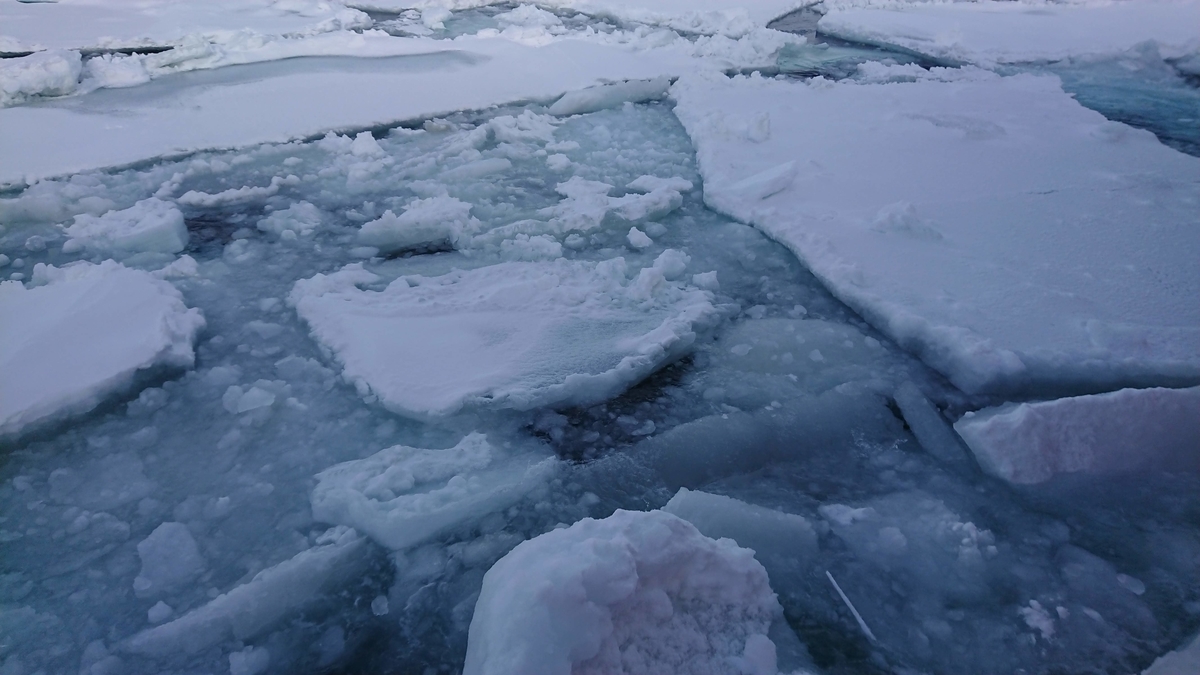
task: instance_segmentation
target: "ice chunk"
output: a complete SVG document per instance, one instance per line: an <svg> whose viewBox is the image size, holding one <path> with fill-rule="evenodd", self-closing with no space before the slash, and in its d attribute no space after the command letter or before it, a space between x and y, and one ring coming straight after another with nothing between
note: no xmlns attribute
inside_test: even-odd
<svg viewBox="0 0 1200 675"><path fill-rule="evenodd" d="M905 382L898 387L893 398L916 439L926 451L943 461L954 464L961 463L969 459L966 449L950 424L912 382Z"/></svg>
<svg viewBox="0 0 1200 675"><path fill-rule="evenodd" d="M627 184L628 189L646 193L650 193L659 190L672 190L681 193L691 191L694 187L691 181L678 177L665 178L649 175L643 175Z"/></svg>
<svg viewBox="0 0 1200 675"><path fill-rule="evenodd" d="M422 449L399 445L387 448L369 457L336 465L316 475L318 483L312 494L313 516L317 521L352 526L387 548L397 550L420 544L453 528L506 508L546 481L554 469L554 461L537 455L512 456L488 443L484 435L473 432L451 449Z"/></svg>
<svg viewBox="0 0 1200 675"><path fill-rule="evenodd" d="M967 414L954 425L986 472L1017 484L1039 483L1061 473L1108 474L1152 468L1200 470L1200 386L1188 389L1126 389L1114 392L1031 403L1008 404Z"/></svg>
<svg viewBox="0 0 1200 675"><path fill-rule="evenodd" d="M229 675L256 675L266 671L270 663L270 651L264 647L249 647L229 654Z"/></svg>
<svg viewBox="0 0 1200 675"><path fill-rule="evenodd" d="M354 285L377 279L356 264L336 273L297 282L289 300L312 330L314 337L336 355L348 380L373 393L391 411L418 418L448 415L467 405L527 409L539 406L596 402L619 392L690 349L698 329L706 327L718 316L711 293L668 280L657 269L647 268L630 281L623 258L598 263L566 261L500 264L433 278L413 277L397 279L381 291L362 291Z"/></svg>
<svg viewBox="0 0 1200 675"><path fill-rule="evenodd" d="M306 201L299 201L291 204L288 208L276 211L258 221L257 228L262 231L273 233L285 239L292 239L298 236L308 236L319 227L322 221L322 213L317 207Z"/></svg>
<svg viewBox="0 0 1200 675"><path fill-rule="evenodd" d="M839 298L967 392L1032 392L1048 386L1070 391L1200 382L1200 306L1185 289L1200 289L1200 239L1195 236L1194 204L1200 197L1200 160L1165 147L1150 135L1107 120L1066 95L1055 77L989 75L958 80L879 84L685 76L672 88L677 114L696 145L706 204L758 227L790 248ZM764 116L774 120L769 143L758 143L743 132ZM1155 222L1155 237L1147 237L1139 223ZM800 117L804 124L779 124Z"/></svg>
<svg viewBox="0 0 1200 675"><path fill-rule="evenodd" d="M444 242L453 245L459 242L465 236L469 236L479 229L479 221L470 215L471 205L452 197L438 196L425 199L418 199L411 202L399 216L388 210L379 218L363 224L358 235L358 240L362 243L376 248L385 253L434 245Z"/></svg>
<svg viewBox="0 0 1200 675"><path fill-rule="evenodd" d="M765 636L774 617L782 613L764 571L751 552L726 539L717 542L700 534L692 525L668 513L618 511L605 520L584 519L567 528L552 531L518 545L487 572L471 623L464 674L469 675L557 675L575 672L679 672L684 663L688 672L774 674L775 668L774 644Z"/></svg>
<svg viewBox="0 0 1200 675"><path fill-rule="evenodd" d="M70 253L84 250L111 255L126 255L143 252L152 252L174 254L186 249L189 237L183 215L173 203L154 198L150 198L138 202L130 208L110 211L98 217L86 213L76 216L72 225L65 229L68 239L63 246L63 252Z"/></svg>
<svg viewBox="0 0 1200 675"><path fill-rule="evenodd" d="M1148 41L1155 41L1166 54L1178 54L1194 48L1200 17L1200 6L1192 2L1108 3L1099 2L1048 4L1034 8L1021 4L988 1L967 3L914 3L898 7L832 9L817 24L822 32L853 41L894 46L935 58L953 62L970 62L988 66L1003 63L1056 61L1071 57L1120 53Z"/></svg>
<svg viewBox="0 0 1200 675"><path fill-rule="evenodd" d="M164 658L183 653L192 654L227 639L248 640L267 630L286 617L323 597L342 583L359 578L364 568L371 564L364 548L370 544L350 528L334 528L320 537L317 545L279 564L260 572L249 581L172 621L146 630L133 636L122 647L129 652L157 658Z"/></svg>
<svg viewBox="0 0 1200 675"><path fill-rule="evenodd" d="M626 238L632 248L640 250L653 245L653 240L643 232L632 226Z"/></svg>
<svg viewBox="0 0 1200 675"><path fill-rule="evenodd" d="M1178 649L1160 657L1141 674L1143 675L1190 675L1200 671L1200 635L1193 637Z"/></svg>
<svg viewBox="0 0 1200 675"><path fill-rule="evenodd" d="M16 281L0 282L0 372L0 436L17 434L27 427L67 415L89 411L104 398L131 385L138 372L152 367L189 368L194 362L193 342L205 323L199 311L185 307L180 293L169 283L109 260L101 264L77 263L58 268L37 264L32 277L36 286L27 287Z"/></svg>
<svg viewBox="0 0 1200 675"><path fill-rule="evenodd" d="M617 106L627 101L635 103L664 98L671 83L668 77L661 77L650 80L638 80L592 87L585 89L566 93L549 107L548 111L553 115L566 116L593 112Z"/></svg>
<svg viewBox="0 0 1200 675"><path fill-rule="evenodd" d="M797 562L812 558L818 551L817 535L810 523L802 516L769 509L725 496L681 488L662 509L688 521L707 537L733 539L740 546L755 551L756 557L773 576L795 566Z"/></svg>
<svg viewBox="0 0 1200 675"><path fill-rule="evenodd" d="M0 59L0 108L16 104L37 96L59 96L72 93L77 86L82 68L80 52L49 49L18 58Z"/></svg>
<svg viewBox="0 0 1200 675"><path fill-rule="evenodd" d="M146 539L136 545L142 568L132 584L138 598L151 598L163 595L191 581L204 570L205 562L194 539L186 526L178 522L161 523Z"/></svg>

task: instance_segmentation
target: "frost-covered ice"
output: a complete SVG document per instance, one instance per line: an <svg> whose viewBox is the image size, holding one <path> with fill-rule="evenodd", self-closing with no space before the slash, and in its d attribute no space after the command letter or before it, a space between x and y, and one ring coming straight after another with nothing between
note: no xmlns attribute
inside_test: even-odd
<svg viewBox="0 0 1200 675"><path fill-rule="evenodd" d="M401 277L379 291L359 289L380 279L358 265L298 282L288 300L312 329L314 337L334 354L343 367L344 377L392 411L420 418L446 416L465 407L485 406L524 409L548 405L591 404L619 393L657 368L686 353L700 331L718 316L711 293L679 282L687 257L669 250L634 275L622 257L600 263L570 262L505 263L434 277Z"/></svg>
<svg viewBox="0 0 1200 675"><path fill-rule="evenodd" d="M1200 4L1191 0L1156 0L1129 2L1012 3L986 0L982 2L918 3L880 7L834 8L819 21L820 31L853 41L898 47L948 62L965 62L988 66L1005 63L1054 61L1070 57L1120 53L1146 42L1154 42L1164 54L1177 57L1200 51Z"/></svg>
<svg viewBox="0 0 1200 675"><path fill-rule="evenodd" d="M473 616L464 672L470 675L518 675L584 673L671 673L682 672L776 674L776 647L766 635L780 609L765 572L749 550L740 548L731 540L710 540L681 518L660 511L642 512L618 511L604 520L585 519L518 545L487 572Z"/></svg>
<svg viewBox="0 0 1200 675"><path fill-rule="evenodd" d="M1200 306L1191 301L1200 285L1200 269L1192 263L1200 249L1195 217L1200 161L1165 147L1150 135L1107 120L1070 99L1053 78L1026 76L1002 77L971 71L936 71L915 82L876 84L771 81L760 78L684 79L673 88L678 114L696 144L708 205L756 225L791 249L843 300L966 391L1027 391L1039 386L1093 388L1132 383L1178 383L1200 379Z"/></svg>
<svg viewBox="0 0 1200 675"><path fill-rule="evenodd" d="M1125 389L1115 392L1032 403L1010 404L969 413L954 425L987 472L1016 484L1038 483L1062 473L1108 474L1153 469L1175 469L1200 470L1200 387L1185 389Z"/></svg>
<svg viewBox="0 0 1200 675"><path fill-rule="evenodd" d="M185 250L189 237L183 215L173 203L152 197L138 202L127 209L115 210L96 216L86 213L75 216L73 224L64 229L68 239L63 245L64 252L73 253L85 250L91 253L119 257L123 257L141 253L175 254Z"/></svg>
<svg viewBox="0 0 1200 675"><path fill-rule="evenodd" d="M0 363L5 374L0 383L0 435L13 436L32 426L91 410L108 396L128 388L140 373L156 368L190 368L194 361L193 343L205 323L198 309L187 309L179 292L168 283L143 272L110 261L97 265L81 262L58 268L41 264L35 268L29 286L17 281L0 281Z"/></svg>
<svg viewBox="0 0 1200 675"><path fill-rule="evenodd" d="M489 443L484 435L476 433L467 436L454 447L447 449L424 449L401 446L387 448L367 458L337 465L319 473L312 497L313 517L320 522L352 526L389 549L399 550L423 543L449 530L508 507L544 483L554 471L553 461L534 454L512 456Z"/></svg>

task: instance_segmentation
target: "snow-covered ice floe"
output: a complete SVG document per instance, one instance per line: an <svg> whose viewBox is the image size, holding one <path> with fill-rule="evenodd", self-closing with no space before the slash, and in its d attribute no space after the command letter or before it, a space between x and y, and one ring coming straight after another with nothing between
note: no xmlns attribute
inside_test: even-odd
<svg viewBox="0 0 1200 675"><path fill-rule="evenodd" d="M719 316L711 293L678 281L686 268L687 257L669 249L631 278L623 257L597 263L566 261L505 263L433 277L401 277L379 291L359 289L380 279L357 263L334 273L297 282L289 300L312 330L313 336L341 362L345 378L395 413L420 418L446 416L468 405L523 409L551 405L588 404L613 396L688 351L700 330Z"/></svg>
<svg viewBox="0 0 1200 675"><path fill-rule="evenodd" d="M73 224L64 229L68 239L63 245L64 253L74 253L82 251L120 257L146 253L172 254L181 252L186 248L189 238L183 215L175 204L155 198L149 198L138 202L131 208L109 211L99 216L84 214L75 216Z"/></svg>
<svg viewBox="0 0 1200 675"><path fill-rule="evenodd" d="M921 3L875 7L834 8L818 21L819 31L848 40L897 47L940 60L991 66L996 64L1061 60L1069 57L1106 55L1122 52L1146 42L1154 42L1165 57L1180 57L1200 50L1200 3L1189 0L1151 0L1147 1L1067 3L983 2Z"/></svg>
<svg viewBox="0 0 1200 675"><path fill-rule="evenodd" d="M0 379L0 436L14 436L29 427L90 410L108 396L130 387L139 372L155 368L190 368L194 362L193 342L205 323L199 310L186 308L180 293L170 284L145 272L108 261L98 265L80 261L60 268L38 264L28 287L19 281L0 281Z"/></svg>
<svg viewBox="0 0 1200 675"><path fill-rule="evenodd" d="M837 296L967 392L1015 392L1047 386L1090 391L1126 384L1176 384L1200 381L1200 287L1200 225L1195 216L1200 196L1200 160L1163 146L1152 135L1102 118L1063 93L1056 78L935 69L914 82L876 84L774 81L756 77L684 78L673 87L677 114L695 142L708 205L754 225L790 248Z"/></svg>
<svg viewBox="0 0 1200 675"><path fill-rule="evenodd" d="M987 472L1016 484L1040 483L1062 473L1108 474L1151 469L1183 469L1200 472L1200 386L1188 389L1125 389L1114 392L1033 403L1008 404L968 414L954 425Z"/></svg>
<svg viewBox="0 0 1200 675"><path fill-rule="evenodd" d="M777 672L775 645L767 636L771 622L782 613L765 571L750 552L728 539L712 540L682 519L662 511L636 512L619 510L605 520L585 519L520 544L487 572L471 623L464 674L471 675L565 675L569 673L739 673L773 675Z"/></svg>
<svg viewBox="0 0 1200 675"><path fill-rule="evenodd" d="M312 497L313 514L316 521L351 526L389 549L398 550L422 543L457 526L506 508L548 480L554 469L554 460L536 454L512 455L490 444L484 434L472 433L450 449L427 449L399 446L387 448L367 458L338 464L318 474Z"/></svg>

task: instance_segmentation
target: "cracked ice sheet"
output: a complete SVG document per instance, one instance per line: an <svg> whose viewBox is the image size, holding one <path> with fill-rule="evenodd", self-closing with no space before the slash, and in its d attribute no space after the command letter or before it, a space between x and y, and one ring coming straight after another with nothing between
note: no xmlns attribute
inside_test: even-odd
<svg viewBox="0 0 1200 675"><path fill-rule="evenodd" d="M315 338L343 364L345 378L393 412L420 419L449 415L468 405L523 409L560 404L589 404L611 397L687 351L695 340L695 329L704 328L718 317L711 293L665 278L677 276L679 253L669 251L630 280L622 257L596 264L563 260L540 263L505 263L431 278L411 277L397 279L381 291L360 290L355 284L370 284L379 278L356 264L334 273L297 282L289 300L310 327Z"/></svg>
<svg viewBox="0 0 1200 675"><path fill-rule="evenodd" d="M1031 4L1010 2L922 3L899 7L832 10L818 22L819 31L848 40L902 48L937 59L983 65L1058 60L1070 57L1120 53L1148 40L1155 42L1165 57L1180 56L1200 50L1200 1L1158 1L1112 2L1085 4Z"/></svg>
<svg viewBox="0 0 1200 675"><path fill-rule="evenodd" d="M104 398L130 385L138 371L159 366L174 368L191 367L194 361L193 340L205 324L199 310L185 307L180 293L167 282L109 260L99 265L82 262L58 268L38 264L30 288L17 281L0 282L0 368L0 437L20 434L24 429L73 413L87 412Z"/></svg>
<svg viewBox="0 0 1200 675"><path fill-rule="evenodd" d="M1095 390L1125 384L1175 384L1200 381L1200 269L1200 230L1195 215L1200 199L1200 160L1162 146L1152 135L1104 119L1063 93L1056 78L1026 76L1003 78L982 72L935 72L924 81L873 85L818 80L802 83L746 78L684 79L673 88L677 113L695 144L709 206L755 225L793 250L836 295L966 391Z"/></svg>
<svg viewBox="0 0 1200 675"><path fill-rule="evenodd" d="M46 49L119 48L171 45L193 35L231 35L245 31L275 35L308 35L335 30L369 26L372 20L364 13L339 3L319 0L219 0L215 2L195 2L188 0L141 0L137 2L116 2L100 0L58 0L54 2L29 3L10 1L0 3L0 51L24 51Z"/></svg>
<svg viewBox="0 0 1200 675"><path fill-rule="evenodd" d="M134 88L102 90L86 96L0 110L0 186L27 183L46 177L124 165L165 156L177 156L201 149L232 148L316 136L332 129L360 129L522 100L550 100L564 92L610 81L653 78L685 72L697 66L687 55L669 50L635 51L570 39L536 48L501 39L461 38L453 41L413 41L424 49L445 48L434 53L376 59L334 58L295 59L175 75Z"/></svg>

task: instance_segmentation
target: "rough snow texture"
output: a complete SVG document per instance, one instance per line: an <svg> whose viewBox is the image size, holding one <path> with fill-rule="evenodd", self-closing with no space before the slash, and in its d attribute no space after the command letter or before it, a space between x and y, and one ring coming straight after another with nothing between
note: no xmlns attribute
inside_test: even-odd
<svg viewBox="0 0 1200 675"><path fill-rule="evenodd" d="M345 378L395 412L420 419L451 414L470 404L523 409L556 404L588 404L614 395L687 351L695 340L695 329L706 326L717 314L712 294L674 280L682 273L678 252L667 251L651 266L631 276L622 258L596 263L561 261L540 263L504 263L434 278L410 277L397 279L381 291L361 290L356 285L376 282L379 278L358 265L297 282L289 300L312 330L313 336L342 363Z"/></svg>
<svg viewBox="0 0 1200 675"><path fill-rule="evenodd" d="M1200 160L1165 147L1151 135L1102 118L1064 94L1055 78L1028 76L1000 77L979 71L934 72L917 82L881 84L685 78L673 87L677 114L695 142L708 205L754 225L790 248L835 294L967 392L1014 392L1049 386L1068 391L1143 383L1170 384L1200 381L1200 256L1196 203L1200 203Z"/></svg>
<svg viewBox="0 0 1200 675"><path fill-rule="evenodd" d="M367 458L338 464L320 473L312 497L313 517L320 522L352 526L388 549L398 550L422 543L453 528L506 508L546 481L554 468L554 461L532 455L508 457L504 451L489 444L484 434L472 433L450 449L424 449L397 445L383 450Z"/></svg>
<svg viewBox="0 0 1200 675"><path fill-rule="evenodd" d="M8 59L0 59L0 107L16 104L38 96L56 96L68 94L75 90L82 70L81 58L79 52L57 50L31 54L23 57Z"/></svg>
<svg viewBox="0 0 1200 675"><path fill-rule="evenodd" d="M965 415L954 425L987 472L1016 484L1039 483L1061 473L1109 474L1148 468L1170 468L1200 471L1200 387L1185 389L1126 389L1114 392L1034 403L1008 404Z"/></svg>
<svg viewBox="0 0 1200 675"><path fill-rule="evenodd" d="M180 293L169 283L109 260L99 265L81 262L57 268L40 264L35 267L29 288L18 281L0 282L0 369L0 436L16 435L31 426L90 410L108 396L130 386L139 371L156 367L189 368L194 362L193 342L205 323L199 311L185 307Z"/></svg>
<svg viewBox="0 0 1200 675"><path fill-rule="evenodd" d="M319 537L316 545L279 564L259 572L249 581L172 621L136 634L125 643L124 648L131 653L161 658L185 653L192 654L227 639L249 640L333 590L339 584L359 576L369 560L365 548L369 543L352 529L339 527L325 533Z"/></svg>
<svg viewBox="0 0 1200 675"><path fill-rule="evenodd" d="M691 524L665 512L618 511L605 520L584 519L567 528L552 531L518 545L487 572L470 627L465 675L544 675L641 673L647 675L682 673L775 674L774 646L765 634L780 609L765 572L749 552L727 539L716 541L703 536Z"/></svg>
<svg viewBox="0 0 1200 675"><path fill-rule="evenodd" d="M73 224L66 228L65 232L68 238L63 247L65 253L84 251L120 257L146 252L174 254L182 251L187 245L189 237L182 212L172 203L155 198L150 198L138 202L130 208L108 212L100 216L82 214L75 217Z"/></svg>
<svg viewBox="0 0 1200 675"><path fill-rule="evenodd" d="M1072 4L1006 2L916 3L904 7L836 9L823 16L818 25L820 31L849 40L898 47L948 62L964 62L987 66L1004 63L1051 61L1072 57L1120 53L1144 42L1155 42L1165 57L1180 56L1200 50L1200 3L1190 1L1142 0L1137 1Z"/></svg>

